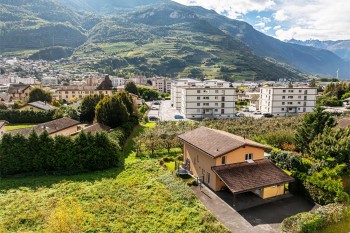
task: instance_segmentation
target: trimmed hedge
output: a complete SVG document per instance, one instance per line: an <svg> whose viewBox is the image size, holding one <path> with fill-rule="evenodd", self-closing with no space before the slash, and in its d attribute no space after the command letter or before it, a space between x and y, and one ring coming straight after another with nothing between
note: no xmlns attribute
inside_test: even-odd
<svg viewBox="0 0 350 233"><path fill-rule="evenodd" d="M37 124L51 121L60 117L56 114L56 110L50 111L42 111L38 112L30 110L31 111L7 110L0 110L0 120L5 120L12 124L17 124L30 123Z"/></svg>
<svg viewBox="0 0 350 233"><path fill-rule="evenodd" d="M337 203L333 203L328 205L319 207L316 211L306 212L300 213L296 215L286 218L282 223L282 233L310 233L315 232L319 229L329 224L333 224L338 222L345 218L348 215L349 211L348 207L346 205Z"/></svg>
<svg viewBox="0 0 350 233"><path fill-rule="evenodd" d="M13 135L5 134L2 138L0 144L0 176L4 176L25 173L70 172L91 171L107 169L116 166L120 160L121 156L118 152L116 145L109 139L106 133L86 134L82 132L72 140L70 137L62 136L51 137L45 132L39 136L33 131L27 139L21 135Z"/></svg>

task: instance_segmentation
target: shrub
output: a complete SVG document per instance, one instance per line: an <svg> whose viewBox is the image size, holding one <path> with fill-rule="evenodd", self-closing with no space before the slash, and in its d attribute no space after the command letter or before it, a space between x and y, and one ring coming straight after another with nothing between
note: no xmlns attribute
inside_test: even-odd
<svg viewBox="0 0 350 233"><path fill-rule="evenodd" d="M337 223L343 219L348 213L348 209L346 205L340 204L330 204L325 206L322 206L315 211L309 212L305 212L286 218L282 223L282 232L287 233L304 233L315 232L319 229L329 224Z"/></svg>
<svg viewBox="0 0 350 233"><path fill-rule="evenodd" d="M174 160L174 158L172 157L165 157L163 158L164 162L173 162Z"/></svg>
<svg viewBox="0 0 350 233"><path fill-rule="evenodd" d="M60 115L55 113L58 111L37 111L39 112L33 111L29 111L9 110L0 110L0 118L1 120L5 120L12 124L17 124L30 123L37 124L46 122L51 121L57 118L60 118Z"/></svg>

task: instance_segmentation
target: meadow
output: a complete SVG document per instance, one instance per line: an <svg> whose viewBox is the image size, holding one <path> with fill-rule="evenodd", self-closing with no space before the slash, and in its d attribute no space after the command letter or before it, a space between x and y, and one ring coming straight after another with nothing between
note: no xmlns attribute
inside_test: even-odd
<svg viewBox="0 0 350 233"><path fill-rule="evenodd" d="M0 183L0 232L228 232L205 208L197 199L187 184L167 169L159 165L159 159L145 157L139 158L135 157L133 137L142 132L145 128L154 127L154 124L146 124L138 127L126 143L125 150L126 159L123 166L103 171L68 176L60 175L32 176L20 175L2 179Z"/></svg>

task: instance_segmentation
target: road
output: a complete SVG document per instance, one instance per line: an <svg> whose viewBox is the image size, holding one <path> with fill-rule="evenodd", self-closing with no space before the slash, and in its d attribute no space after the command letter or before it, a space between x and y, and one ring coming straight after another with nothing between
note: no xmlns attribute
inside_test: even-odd
<svg viewBox="0 0 350 233"><path fill-rule="evenodd" d="M147 105L150 106L150 111L148 112L148 116L154 116L158 117L161 121L179 121L179 120L174 118L175 115L181 115L179 111L174 108L171 107L171 102L170 100L166 100L164 101L160 101L161 104L159 105L155 105L151 102L148 102Z"/></svg>

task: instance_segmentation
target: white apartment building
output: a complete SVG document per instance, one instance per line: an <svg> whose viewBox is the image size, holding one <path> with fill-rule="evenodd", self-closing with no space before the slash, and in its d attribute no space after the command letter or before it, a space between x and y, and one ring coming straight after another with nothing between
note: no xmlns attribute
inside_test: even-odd
<svg viewBox="0 0 350 233"><path fill-rule="evenodd" d="M313 112L316 105L317 88L293 87L294 88L282 87L265 87L260 89L260 98L259 102L261 113L269 113L278 116L283 116L292 115L296 114L301 113Z"/></svg>
<svg viewBox="0 0 350 233"><path fill-rule="evenodd" d="M182 88L181 103L181 108L180 112L188 119L220 118L233 118L235 115L235 107L236 93L234 88L227 87L209 86L203 86L201 87L188 87Z"/></svg>
<svg viewBox="0 0 350 233"><path fill-rule="evenodd" d="M178 80L173 80L171 84L171 106L179 110L181 109L182 93L182 88L189 87L194 87L198 85L199 86L202 82L197 80L191 79L176 79Z"/></svg>
<svg viewBox="0 0 350 233"><path fill-rule="evenodd" d="M166 78L162 77L154 77L156 78L152 78L152 86L153 88L161 93L170 93L171 89L172 82L171 79Z"/></svg>
<svg viewBox="0 0 350 233"><path fill-rule="evenodd" d="M126 81L125 78L116 77L112 77L110 78L112 83L113 87L117 87L125 85Z"/></svg>

